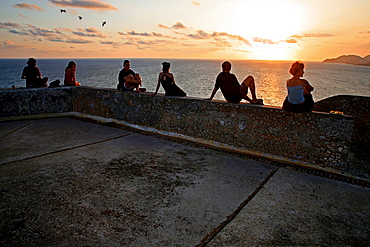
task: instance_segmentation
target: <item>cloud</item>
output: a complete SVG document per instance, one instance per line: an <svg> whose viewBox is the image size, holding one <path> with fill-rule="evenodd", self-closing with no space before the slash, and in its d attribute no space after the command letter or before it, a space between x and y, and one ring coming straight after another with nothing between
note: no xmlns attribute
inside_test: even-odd
<svg viewBox="0 0 370 247"><path fill-rule="evenodd" d="M259 41L259 43L268 44L277 44L277 43L269 39L266 39L255 37L254 36L253 41L258 43Z"/></svg>
<svg viewBox="0 0 370 247"><path fill-rule="evenodd" d="M295 39L288 39L287 38L286 43L297 43L299 42Z"/></svg>
<svg viewBox="0 0 370 247"><path fill-rule="evenodd" d="M169 27L161 24L159 24L158 27L165 29L171 29Z"/></svg>
<svg viewBox="0 0 370 247"><path fill-rule="evenodd" d="M61 34L62 33L56 30L52 30L44 28L38 27L31 25L27 25L30 29L27 31L31 34L35 36L39 36L50 37L59 34Z"/></svg>
<svg viewBox="0 0 370 247"><path fill-rule="evenodd" d="M140 33L133 30L129 31L125 31L128 33L121 32L118 32L119 35L126 36L135 36L152 37L156 37L169 38L173 39L173 37L167 36L162 35L161 33L153 32L147 33L149 32L144 32Z"/></svg>
<svg viewBox="0 0 370 247"><path fill-rule="evenodd" d="M200 3L193 1L192 0L192 4L199 6L202 5Z"/></svg>
<svg viewBox="0 0 370 247"><path fill-rule="evenodd" d="M39 7L36 5L32 4L32 5L26 3L22 3L20 4L16 4L12 7L17 8L33 9L40 11L45 11L40 7Z"/></svg>
<svg viewBox="0 0 370 247"><path fill-rule="evenodd" d="M175 23L172 27L174 29L186 29L186 27L180 22Z"/></svg>
<svg viewBox="0 0 370 247"><path fill-rule="evenodd" d="M209 34L201 30L199 30L194 34L189 34L188 36L195 39L207 39L211 37L211 34Z"/></svg>
<svg viewBox="0 0 370 247"><path fill-rule="evenodd" d="M71 38L66 41L64 42L68 43L83 44L92 43L92 41L81 39L73 39Z"/></svg>
<svg viewBox="0 0 370 247"><path fill-rule="evenodd" d="M316 33L312 34L299 34L293 35L289 38L295 38L299 39L306 38L320 38L333 37L333 35L331 34L325 34Z"/></svg>
<svg viewBox="0 0 370 247"><path fill-rule="evenodd" d="M110 4L95 0L69 0L71 1L63 0L50 0L48 1L52 3L55 5L63 7L72 7L90 9L109 10L118 10L117 8L111 5Z"/></svg>
<svg viewBox="0 0 370 247"><path fill-rule="evenodd" d="M242 37L243 36L229 34L225 32L218 32L208 33L202 30L198 30L197 32L192 34L188 34L187 36L193 39L213 39L224 38L228 38L234 40L240 41L247 45L250 45L250 43L246 38Z"/></svg>
<svg viewBox="0 0 370 247"><path fill-rule="evenodd" d="M32 35L28 32L24 31L10 30L9 31L9 32L15 34L23 36L28 35Z"/></svg>
<svg viewBox="0 0 370 247"><path fill-rule="evenodd" d="M130 30L132 31L127 31L127 34L135 36L151 36L151 34L149 33L144 32L146 33L137 33L136 31Z"/></svg>
<svg viewBox="0 0 370 247"><path fill-rule="evenodd" d="M123 44L119 42L107 41L100 41L101 44L111 45L116 46L120 46Z"/></svg>
<svg viewBox="0 0 370 247"><path fill-rule="evenodd" d="M8 21L6 22L0 23L0 28L18 28L22 26L23 25L17 24L19 23L15 23Z"/></svg>
<svg viewBox="0 0 370 247"><path fill-rule="evenodd" d="M91 27L83 29L82 28L75 31L65 28L53 29L53 30L45 28L35 26L30 24L22 25L16 23L8 22L0 23L0 28L6 28L10 33L23 36L28 36L33 38L39 41L47 40L53 42L61 42L82 44L91 43L92 41L70 37L63 32L69 32L75 35L87 37L96 37L105 38L106 36L101 33L98 29Z"/></svg>
<svg viewBox="0 0 370 247"><path fill-rule="evenodd" d="M172 27L164 26L166 25L159 24L158 27L166 29L176 29L176 30L180 29L184 29L188 28L185 26L180 22L176 22Z"/></svg>
<svg viewBox="0 0 370 247"><path fill-rule="evenodd" d="M12 48L16 48L23 47L22 45L19 45L10 40L5 40L4 42L0 44L0 47Z"/></svg>
<svg viewBox="0 0 370 247"><path fill-rule="evenodd" d="M89 28L82 29L84 28L79 28L78 31L72 31L73 34L80 36L93 37L98 37L103 38L107 37L103 34L97 29L93 27L89 27Z"/></svg>
<svg viewBox="0 0 370 247"><path fill-rule="evenodd" d="M44 28L34 26L29 24L23 25L17 23L13 23L8 21L9 22L0 23L0 28L3 28L8 29L9 32L13 34L24 36L32 36L36 38L43 37L45 37L49 39L61 36L62 34L61 32L56 29L52 30Z"/></svg>

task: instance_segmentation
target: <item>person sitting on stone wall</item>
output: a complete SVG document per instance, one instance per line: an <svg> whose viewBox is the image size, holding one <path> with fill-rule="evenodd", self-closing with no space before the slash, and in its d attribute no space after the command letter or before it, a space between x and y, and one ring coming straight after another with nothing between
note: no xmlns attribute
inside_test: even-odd
<svg viewBox="0 0 370 247"><path fill-rule="evenodd" d="M120 72L118 78L119 84L118 82L117 88L118 90L123 91L145 92L147 90L144 88L139 88L142 84L142 79L140 75L131 70L131 65L129 60L125 60L123 63L123 68Z"/></svg>
<svg viewBox="0 0 370 247"><path fill-rule="evenodd" d="M311 93L314 89L307 80L299 78L304 75L304 63L298 62L293 63L290 68L289 73L293 75L292 79L287 80L286 84L288 92L288 95L283 103L282 109L289 112L297 113L306 112L310 112L313 110L314 102Z"/></svg>
<svg viewBox="0 0 370 247"><path fill-rule="evenodd" d="M74 61L70 61L67 66L65 70L64 85L67 86L78 86L82 85L80 83L76 81L76 68L77 66L75 62Z"/></svg>
<svg viewBox="0 0 370 247"><path fill-rule="evenodd" d="M43 79L39 68L37 67L36 66L36 59L32 58L29 58L26 67L24 67L21 78L24 79L26 79L26 87L28 88L47 87L47 85L48 77L44 77Z"/></svg>
<svg viewBox="0 0 370 247"><path fill-rule="evenodd" d="M225 61L222 65L222 70L217 77L215 85L210 97L210 98L206 100L212 100L218 89L220 89L223 95L227 102L231 103L235 103L237 104L243 99L247 100L249 103L254 104L263 105L262 99L257 99L254 78L251 76L247 76L240 85L234 74L230 73L231 69L231 62ZM251 90L252 100L247 96L248 92L248 88Z"/></svg>
<svg viewBox="0 0 370 247"><path fill-rule="evenodd" d="M166 62L161 63L163 66L162 71L159 75L158 79L158 83L155 92L150 96L153 96L157 94L160 87L160 85L162 85L165 91L165 95L168 96L178 96L185 97L186 93L176 84L174 76L170 71L170 63Z"/></svg>

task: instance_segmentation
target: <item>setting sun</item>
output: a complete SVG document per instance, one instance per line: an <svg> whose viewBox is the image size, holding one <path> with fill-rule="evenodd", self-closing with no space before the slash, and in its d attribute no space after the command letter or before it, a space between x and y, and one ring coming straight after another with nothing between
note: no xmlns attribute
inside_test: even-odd
<svg viewBox="0 0 370 247"><path fill-rule="evenodd" d="M294 49L291 49L292 43L296 42L295 40L289 43L289 37L302 32L302 24L306 17L303 7L296 2L288 0L286 1L251 1L238 3L233 7L232 21L232 25L228 27L229 32L242 36L251 41L250 46L245 46L239 49L245 51L256 59L269 60L283 60L290 59L294 54Z"/></svg>
<svg viewBox="0 0 370 247"><path fill-rule="evenodd" d="M296 3L289 1L248 1L250 2L241 3L235 10L233 31L238 34L253 38L257 37L264 41L264 43L273 42L278 42L287 38L288 37L301 31L301 23L304 13L300 12Z"/></svg>

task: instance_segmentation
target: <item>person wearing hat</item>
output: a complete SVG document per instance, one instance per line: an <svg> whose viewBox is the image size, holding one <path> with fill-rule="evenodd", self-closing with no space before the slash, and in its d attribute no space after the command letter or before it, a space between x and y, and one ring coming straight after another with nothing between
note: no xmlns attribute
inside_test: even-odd
<svg viewBox="0 0 370 247"><path fill-rule="evenodd" d="M24 79L26 79L26 87L28 88L47 87L47 85L48 77L44 77L43 79L39 68L37 67L36 66L36 59L32 58L29 58L27 62L27 65L28 66L24 67L21 78Z"/></svg>
<svg viewBox="0 0 370 247"><path fill-rule="evenodd" d="M161 63L163 66L162 71L159 75L158 79L158 83L155 92L151 95L153 96L157 94L161 84L165 91L165 96L178 96L185 97L186 93L175 83L174 75L170 72L170 63L166 62Z"/></svg>

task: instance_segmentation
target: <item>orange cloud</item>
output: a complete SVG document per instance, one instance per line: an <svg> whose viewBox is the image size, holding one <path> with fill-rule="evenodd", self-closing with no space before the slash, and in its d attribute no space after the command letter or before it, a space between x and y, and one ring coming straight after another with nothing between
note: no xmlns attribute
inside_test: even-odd
<svg viewBox="0 0 370 247"><path fill-rule="evenodd" d="M198 30L195 34L191 34L187 35L189 37L195 39L216 39L220 37L225 37L234 40L240 41L246 44L246 45L250 45L250 43L246 38L242 37L243 36L229 34L225 32L218 32L208 33L202 30Z"/></svg>
<svg viewBox="0 0 370 247"><path fill-rule="evenodd" d="M292 35L291 38L296 38L300 39L305 38L320 38L333 37L333 35L331 34L321 34L316 33L312 34L302 34Z"/></svg>
<svg viewBox="0 0 370 247"><path fill-rule="evenodd" d="M78 31L73 31L72 33L79 36L94 37L98 37L103 38L107 37L103 34L97 29L93 27L89 27L91 28L84 28L86 29L80 28L79 27Z"/></svg>
<svg viewBox="0 0 370 247"><path fill-rule="evenodd" d="M171 27L174 29L186 29L186 27L180 22L178 22Z"/></svg>
<svg viewBox="0 0 370 247"><path fill-rule="evenodd" d="M0 47L12 48L16 48L23 47L22 45L19 45L10 40L5 40L1 45L0 43Z"/></svg>
<svg viewBox="0 0 370 247"><path fill-rule="evenodd" d="M297 43L299 42L295 39L287 39L286 42L289 43Z"/></svg>
<svg viewBox="0 0 370 247"><path fill-rule="evenodd" d="M193 1L192 0L192 4L199 6L202 5L200 3Z"/></svg>
<svg viewBox="0 0 370 247"><path fill-rule="evenodd" d="M255 37L253 39L254 42L259 42L265 44L277 44L277 43L269 39L266 39Z"/></svg>
<svg viewBox="0 0 370 247"><path fill-rule="evenodd" d="M102 2L95 0L69 0L71 1L63 0L48 0L52 3L58 6L65 7L71 7L82 8L91 9L110 10L118 10L117 8L107 3Z"/></svg>
<svg viewBox="0 0 370 247"><path fill-rule="evenodd" d="M20 8L33 9L40 11L44 11L44 10L36 5L32 5L25 3L20 3L22 4L17 4L12 7L16 8Z"/></svg>
<svg viewBox="0 0 370 247"><path fill-rule="evenodd" d="M164 26L166 25L159 24L158 27L166 29L176 29L176 30L180 29L184 29L188 28L185 26L180 22L176 22L172 27Z"/></svg>

